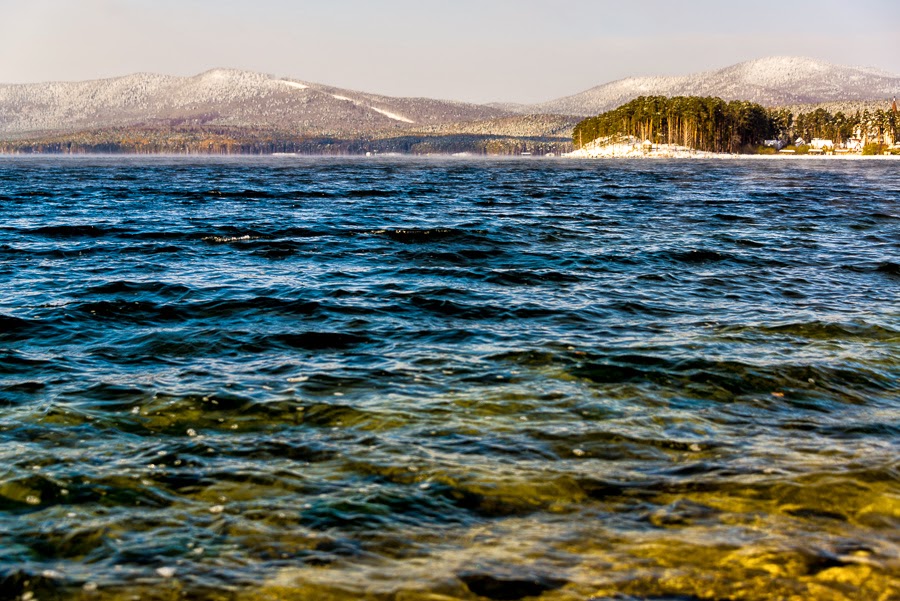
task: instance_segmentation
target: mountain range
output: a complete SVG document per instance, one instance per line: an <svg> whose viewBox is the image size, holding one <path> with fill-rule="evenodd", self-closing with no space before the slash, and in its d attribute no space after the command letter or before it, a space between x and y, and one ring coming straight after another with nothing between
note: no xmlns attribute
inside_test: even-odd
<svg viewBox="0 0 900 601"><path fill-rule="evenodd" d="M357 140L409 139L466 136L479 139L504 138L531 142L569 140L573 126L581 118L614 108L640 95L700 95L753 101L769 106L888 99L900 93L900 76L868 68L840 66L809 58L773 57L746 62L718 70L677 77L634 77L604 84L577 94L537 104L478 104L426 98L399 98L344 89L292 78L230 69L215 69L189 78L143 73L92 81L25 84L0 84L0 141L26 148L28 140L53 140L59 142L89 136L91 140L108 141L135 131L162 137L176 133L211 133L237 140L264 137L275 140L324 139Z"/></svg>

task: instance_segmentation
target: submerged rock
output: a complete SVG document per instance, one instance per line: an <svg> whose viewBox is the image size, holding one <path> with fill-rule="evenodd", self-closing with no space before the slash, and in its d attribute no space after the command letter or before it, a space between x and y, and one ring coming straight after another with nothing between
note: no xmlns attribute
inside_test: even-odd
<svg viewBox="0 0 900 601"><path fill-rule="evenodd" d="M457 575L471 592L479 596L500 601L513 601L527 597L539 596L545 592L558 589L566 584L567 580L527 572L520 574L511 571L500 574L481 572L467 572Z"/></svg>

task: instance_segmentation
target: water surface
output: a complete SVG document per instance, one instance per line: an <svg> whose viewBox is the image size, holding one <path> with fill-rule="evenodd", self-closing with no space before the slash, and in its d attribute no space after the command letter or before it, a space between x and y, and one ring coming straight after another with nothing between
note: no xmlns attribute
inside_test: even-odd
<svg viewBox="0 0 900 601"><path fill-rule="evenodd" d="M888 599L900 596L900 412L900 174L891 162L587 162L538 160L42 158L0 159L0 599L430 599Z"/></svg>

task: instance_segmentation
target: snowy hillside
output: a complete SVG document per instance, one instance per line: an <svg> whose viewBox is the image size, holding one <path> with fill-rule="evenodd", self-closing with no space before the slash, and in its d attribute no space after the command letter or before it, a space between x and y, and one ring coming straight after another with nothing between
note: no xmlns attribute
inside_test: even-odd
<svg viewBox="0 0 900 601"><path fill-rule="evenodd" d="M378 131L502 117L511 114L501 109L457 102L426 99L394 98L345 90L258 73L224 69L216 69L191 77L177 77L149 74L136 74L118 78L83 82L0 85L0 137L9 139L25 137L45 132L69 132L111 127L189 125L240 127L305 135L358 135Z"/></svg>
<svg viewBox="0 0 900 601"><path fill-rule="evenodd" d="M887 99L900 94L900 76L866 68L840 66L809 58L795 57L769 57L739 64L719 70L678 77L632 77L599 86L575 95L522 108L523 112L559 113L587 116L594 115L613 109L641 95L686 96L717 96L727 100L748 100L769 106L880 99Z"/></svg>

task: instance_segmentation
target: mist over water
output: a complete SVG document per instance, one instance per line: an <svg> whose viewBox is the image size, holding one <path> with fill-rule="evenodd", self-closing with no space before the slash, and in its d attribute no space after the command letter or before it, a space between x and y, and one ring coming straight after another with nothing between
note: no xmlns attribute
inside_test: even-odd
<svg viewBox="0 0 900 601"><path fill-rule="evenodd" d="M577 162L564 160L61 158L0 158L0 599L132 599L613 599L889 599L900 594L900 491L897 452L900 434L900 174L891 162L786 161Z"/></svg>

